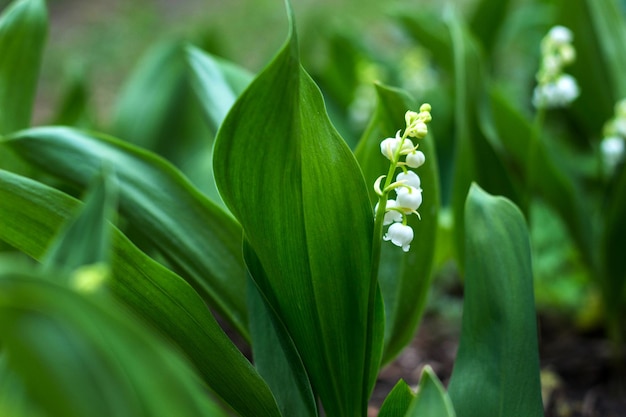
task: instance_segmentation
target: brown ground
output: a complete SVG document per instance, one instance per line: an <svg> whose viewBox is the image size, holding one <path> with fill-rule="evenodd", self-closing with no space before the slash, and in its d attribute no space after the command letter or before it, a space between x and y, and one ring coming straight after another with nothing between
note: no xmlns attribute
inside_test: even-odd
<svg viewBox="0 0 626 417"><path fill-rule="evenodd" d="M546 408L545 417L626 417L626 391L623 384L626 374L622 372L617 372L611 361L611 345L601 331L581 333L551 319L543 316L539 321L540 325L540 356L542 371L542 384L544 388L544 404ZM371 402L371 416L376 416L377 409L398 379L403 378L411 386L417 385L422 366L430 364L445 385L449 380L458 343L459 328L431 313L425 317L415 339L396 360L382 371ZM620 377L622 381L621 392L618 386Z"/></svg>

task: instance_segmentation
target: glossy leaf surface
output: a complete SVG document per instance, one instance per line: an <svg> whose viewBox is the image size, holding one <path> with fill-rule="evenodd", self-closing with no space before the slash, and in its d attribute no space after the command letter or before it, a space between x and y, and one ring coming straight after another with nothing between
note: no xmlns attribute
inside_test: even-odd
<svg viewBox="0 0 626 417"><path fill-rule="evenodd" d="M0 16L0 134L6 134L29 126L46 35L47 27L47 16L45 0L17 0L7 7Z"/></svg>
<svg viewBox="0 0 626 417"><path fill-rule="evenodd" d="M467 200L465 209L466 257L466 271L462 329L460 343L449 387L449 393L458 417L501 416L543 416L543 409L540 385L537 334L529 240L523 216L511 202L501 197L492 197L476 185L472 185Z"/></svg>
<svg viewBox="0 0 626 417"><path fill-rule="evenodd" d="M85 187L103 165L109 165L119 178L119 205L123 215L170 260L179 268L204 298L238 329L242 335L247 335L245 303L245 271L240 247L241 231L239 226L234 220L201 194L170 164L150 153L107 136L61 127L42 127L19 132L4 142L32 165L73 185Z"/></svg>
<svg viewBox="0 0 626 417"><path fill-rule="evenodd" d="M4 270L0 277L0 337L8 366L28 388L30 398L49 415L76 417L88 415L95 416L226 416L216 405L211 403L197 377L185 361L161 339L127 315L110 301L89 299L75 292L48 282L59 278L42 279L29 272Z"/></svg>
<svg viewBox="0 0 626 417"><path fill-rule="evenodd" d="M250 364L223 332L200 297L182 278L159 264L141 252L119 230L113 229L113 252L111 262L111 278L105 284L112 294L180 346L193 363L209 386L227 403L243 416L280 416L279 411L267 386ZM0 239L36 259L41 259L50 242L62 226L81 206L76 200L56 190L31 180L0 170Z"/></svg>
<svg viewBox="0 0 626 417"><path fill-rule="evenodd" d="M265 70L257 77L234 105L219 131L214 151L215 178L224 201L238 220L266 275L253 277L262 293L283 320L328 415L343 416L364 414L373 376L368 374L373 364L378 364L378 358L365 352L376 352L371 343L379 338L370 334L365 320L369 308L374 308L375 294L370 293L370 264L373 215L361 172L351 151L329 122L319 90L300 65L296 38L293 30L288 42Z"/></svg>
<svg viewBox="0 0 626 417"><path fill-rule="evenodd" d="M456 415L450 399L443 385L430 366L426 365L422 372L416 395L404 417L455 417Z"/></svg>

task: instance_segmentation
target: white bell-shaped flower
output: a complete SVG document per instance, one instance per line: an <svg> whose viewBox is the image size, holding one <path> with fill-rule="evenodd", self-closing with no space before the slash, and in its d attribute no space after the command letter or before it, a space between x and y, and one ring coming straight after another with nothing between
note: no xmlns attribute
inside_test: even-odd
<svg viewBox="0 0 626 417"><path fill-rule="evenodd" d="M570 44L573 40L573 34L571 30L563 26L559 25L552 27L548 33L548 38L553 42L560 45L563 44Z"/></svg>
<svg viewBox="0 0 626 417"><path fill-rule="evenodd" d="M388 210L394 208L398 206L396 200L387 200L386 207L386 211L383 222L383 225L388 225L395 222L402 222L402 214L395 210ZM375 214L378 211L379 203L377 203L374 210Z"/></svg>
<svg viewBox="0 0 626 417"><path fill-rule="evenodd" d="M406 156L406 164L411 168L417 168L421 166L425 163L425 158L426 160L424 153L418 150L417 150L410 153Z"/></svg>
<svg viewBox="0 0 626 417"><path fill-rule="evenodd" d="M410 186L406 187L401 187L396 190L403 188L407 191L398 193L396 201L399 207L409 212L416 210L419 208L422 202L422 191L420 188L416 188Z"/></svg>
<svg viewBox="0 0 626 417"><path fill-rule="evenodd" d="M401 182L405 185L400 187L396 188L396 193L399 194L404 193L410 191L405 186L408 186L419 189L421 185L421 181L419 176L415 172L411 171L401 172L396 176L396 182Z"/></svg>
<svg viewBox="0 0 626 417"><path fill-rule="evenodd" d="M406 155L414 150L414 145L411 140L407 138L403 140L400 136L399 131L396 133L396 137L392 137L384 139L380 144L381 152L387 159L392 160L392 159L401 143L402 147L400 151L400 154Z"/></svg>
<svg viewBox="0 0 626 417"><path fill-rule="evenodd" d="M624 157L626 147L623 139L616 137L608 137L603 139L600 145L602 156L603 161L605 166L608 173L612 173L620 162Z"/></svg>
<svg viewBox="0 0 626 417"><path fill-rule="evenodd" d="M409 226L401 223L393 223L389 228L387 232L382 238L386 241L391 241L393 244L402 248L404 252L409 252L410 244L413 239L414 235L413 229Z"/></svg>

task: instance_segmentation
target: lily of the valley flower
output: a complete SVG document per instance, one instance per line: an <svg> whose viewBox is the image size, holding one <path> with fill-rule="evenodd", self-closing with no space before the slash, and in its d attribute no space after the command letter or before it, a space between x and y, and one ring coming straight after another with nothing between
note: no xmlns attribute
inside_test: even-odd
<svg viewBox="0 0 626 417"><path fill-rule="evenodd" d="M538 83L533 93L533 105L537 108L553 108L566 106L578 97L579 93L579 89L574 77L563 72L564 67L574 62L576 54L572 44L573 38L573 34L568 28L561 26L554 26L543 39L541 43L541 48L542 56L541 65L536 77Z"/></svg>
<svg viewBox="0 0 626 417"><path fill-rule="evenodd" d="M417 168L424 164L426 158L423 152L418 150L419 144L415 145L409 138L423 139L428 131L427 123L432 119L430 112L431 108L430 104L424 104L420 107L419 112L409 111L405 113L406 128L401 136L399 130L395 136L384 139L380 144L381 153L391 162L388 175L382 175L375 181L374 188L379 197L379 201L376 205L375 211L380 217L383 213L378 213L380 204L384 202L385 212L381 222L383 226L390 225L383 239L401 247L407 253L413 238L413 230L407 223L407 216L415 214L419 217L417 210L422 204L421 178L408 168ZM396 175L395 182L390 178L398 167L402 168L401 172ZM396 193L396 200L387 199L388 195L393 189ZM385 180L384 187L380 187L384 178ZM405 157L405 162L401 161L400 157ZM380 221L381 217L376 218Z"/></svg>
<svg viewBox="0 0 626 417"><path fill-rule="evenodd" d="M615 116L605 124L603 131L604 137L600 144L600 149L605 172L609 176L614 172L617 167L624 158L626 153L626 98L615 104Z"/></svg>
<svg viewBox="0 0 626 417"><path fill-rule="evenodd" d="M393 223L389 228L387 232L383 237L383 240L390 241L397 246L402 247L404 252L408 252L411 243L413 239L414 235L413 229L409 226L401 223Z"/></svg>

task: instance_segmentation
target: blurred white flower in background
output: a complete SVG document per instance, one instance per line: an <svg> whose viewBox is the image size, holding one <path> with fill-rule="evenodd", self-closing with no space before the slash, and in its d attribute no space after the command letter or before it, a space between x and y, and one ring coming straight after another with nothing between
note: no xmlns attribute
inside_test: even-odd
<svg viewBox="0 0 626 417"><path fill-rule="evenodd" d="M572 44L573 38L573 34L568 28L561 26L554 26L543 39L541 43L541 65L536 77L537 81L532 100L533 104L536 108L551 108L564 107L568 105L577 98L580 93L577 83L574 77L563 72L564 67L574 62L576 55L575 50Z"/></svg>

